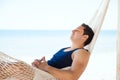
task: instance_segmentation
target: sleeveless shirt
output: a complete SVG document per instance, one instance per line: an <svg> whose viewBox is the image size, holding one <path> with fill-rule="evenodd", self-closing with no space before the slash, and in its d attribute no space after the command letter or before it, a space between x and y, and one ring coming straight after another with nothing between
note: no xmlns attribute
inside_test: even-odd
<svg viewBox="0 0 120 80"><path fill-rule="evenodd" d="M49 65L56 68L60 69L66 67L71 66L72 62L72 57L71 56L74 51L78 49L81 49L79 48L68 51L63 51L68 48L67 46L67 48L63 48L61 49L55 54L53 56L50 60L47 61L48 65Z"/></svg>

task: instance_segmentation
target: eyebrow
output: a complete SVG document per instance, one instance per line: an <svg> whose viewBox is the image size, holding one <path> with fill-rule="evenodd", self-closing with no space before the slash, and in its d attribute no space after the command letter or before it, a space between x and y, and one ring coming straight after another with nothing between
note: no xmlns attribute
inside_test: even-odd
<svg viewBox="0 0 120 80"><path fill-rule="evenodd" d="M81 30L77 28L76 28L77 29L73 29L79 31Z"/></svg>

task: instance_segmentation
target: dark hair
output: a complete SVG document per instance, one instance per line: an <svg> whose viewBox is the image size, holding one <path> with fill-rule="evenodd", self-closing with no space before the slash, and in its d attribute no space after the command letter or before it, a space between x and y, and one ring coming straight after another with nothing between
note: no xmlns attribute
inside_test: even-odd
<svg viewBox="0 0 120 80"><path fill-rule="evenodd" d="M87 40L85 41L84 46L85 46L90 43L94 35L94 34L93 30L88 26L90 25L87 25L84 23L80 26L84 27L84 31L83 35L88 35L89 36Z"/></svg>

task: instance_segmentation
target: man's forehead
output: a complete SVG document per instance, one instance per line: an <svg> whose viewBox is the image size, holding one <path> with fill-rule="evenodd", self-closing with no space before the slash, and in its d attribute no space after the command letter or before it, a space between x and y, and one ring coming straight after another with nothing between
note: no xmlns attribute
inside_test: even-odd
<svg viewBox="0 0 120 80"><path fill-rule="evenodd" d="M80 26L77 27L77 29L84 29L84 27L80 25Z"/></svg>

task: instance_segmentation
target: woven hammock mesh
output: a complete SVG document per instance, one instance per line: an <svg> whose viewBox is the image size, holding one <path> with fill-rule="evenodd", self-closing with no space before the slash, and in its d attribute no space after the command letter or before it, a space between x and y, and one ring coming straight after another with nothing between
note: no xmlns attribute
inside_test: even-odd
<svg viewBox="0 0 120 80"><path fill-rule="evenodd" d="M14 59L13 58L8 56L1 52L0 53L0 80L5 80L6 79L13 78L17 80L17 79L20 80L33 80L35 72L33 68L29 65L22 61Z"/></svg>
<svg viewBox="0 0 120 80"><path fill-rule="evenodd" d="M0 80L56 80L53 76L48 73L38 69L20 60L14 58L5 54L2 52L0 52Z"/></svg>

